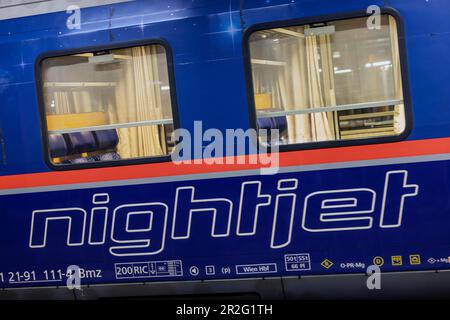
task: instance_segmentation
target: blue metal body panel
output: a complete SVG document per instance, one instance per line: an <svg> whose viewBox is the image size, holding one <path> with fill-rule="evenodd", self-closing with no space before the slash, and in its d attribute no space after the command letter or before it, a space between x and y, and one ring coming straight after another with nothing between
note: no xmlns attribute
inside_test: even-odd
<svg viewBox="0 0 450 320"><path fill-rule="evenodd" d="M351 273L361 273L378 257L384 258L383 271L403 271L448 269L450 265L450 182L450 160L422 161L397 164L379 162L375 165L301 170L270 176L258 176L247 173L230 177L208 177L149 183L39 192L27 192L0 196L0 288L65 285L65 275L58 275L58 270L64 273L69 265L78 265L88 271L81 284L120 283L202 279L222 279ZM249 121L242 39L245 29L259 23L362 11L374 4L395 9L403 18L414 124L408 140L450 137L450 93L448 86L450 47L450 3L445 0L422 1L418 0L239 0L160 1L138 0L126 3L82 9L82 30L66 30L66 12L0 21L0 121L5 147L4 161L0 165L0 176L51 172L44 160L41 126L35 81L35 65L39 56L48 52L155 39L164 39L172 47L177 97L181 126L192 131L196 120L203 120L203 128L249 128ZM327 223L326 229L339 228L341 222L320 222L318 211L305 209L306 198L314 192L340 189L336 196L358 198L358 207L365 208L360 221L344 222L351 230L329 230L315 232ZM193 213L192 226L188 235L189 219L174 218L177 188L195 187L195 199L226 199L233 204L229 221L218 215L214 225L212 212ZM261 193L272 197L272 202L260 210L254 234L249 219L244 222L248 234L238 234L238 212L241 188L244 182L261 182ZM406 184L417 187L418 193L405 198L400 226L380 228L382 208L396 207ZM132 204L148 204L154 220L151 230L143 231L148 224L142 216L127 222L114 214L117 207ZM382 204L388 172L407 173L405 185L394 182L392 203ZM72 208L59 214L73 220L51 220L47 228L33 211ZM92 207L105 207L107 214L106 226L98 224L91 228ZM274 228L275 197L293 192L297 197L294 206L280 198L277 224ZM281 191L276 188L279 180L296 179L299 187L294 191ZM109 204L92 205L93 195L109 194ZM391 256L403 256L402 266L391 265ZM178 210L188 210L189 197L183 199ZM419 265L409 261L410 255L421 255ZM128 222L141 232L125 232ZM133 273L122 276L118 273L122 266ZM123 249L134 242L142 248ZM332 264L321 264L327 258Z"/></svg>

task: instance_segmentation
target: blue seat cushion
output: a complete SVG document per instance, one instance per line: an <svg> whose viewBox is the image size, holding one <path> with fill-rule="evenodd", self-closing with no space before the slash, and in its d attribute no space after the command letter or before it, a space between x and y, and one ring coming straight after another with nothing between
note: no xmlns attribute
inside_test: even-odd
<svg viewBox="0 0 450 320"><path fill-rule="evenodd" d="M276 129L280 130L279 131L280 136L284 134L286 132L287 128L287 120L285 116L280 116L278 117L262 118L258 118L257 121L258 129L265 129L269 131L268 133L270 134L270 130Z"/></svg>
<svg viewBox="0 0 450 320"><path fill-rule="evenodd" d="M69 154L78 154L95 151L97 147L96 141L93 132L77 132L75 133L71 133L65 134L67 141L69 142L70 148Z"/></svg>
<svg viewBox="0 0 450 320"><path fill-rule="evenodd" d="M54 158L64 157L67 156L69 151L68 146L62 134L53 134L49 135L49 148L51 157Z"/></svg>
<svg viewBox="0 0 450 320"><path fill-rule="evenodd" d="M116 130L114 129L110 129L112 130L105 130L93 132L96 140L97 146L96 150L108 150L115 149L117 146L119 142L119 138Z"/></svg>

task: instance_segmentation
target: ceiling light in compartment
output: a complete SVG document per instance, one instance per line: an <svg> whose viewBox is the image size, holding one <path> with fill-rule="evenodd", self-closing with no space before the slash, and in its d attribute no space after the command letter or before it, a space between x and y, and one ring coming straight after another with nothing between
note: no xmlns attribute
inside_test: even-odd
<svg viewBox="0 0 450 320"><path fill-rule="evenodd" d="M133 59L129 56L125 55L121 55L109 53L99 54L87 53L83 53L85 54L77 54L74 56L80 57L87 58L89 63L91 64L104 65L102 64L119 63L128 60L129 60Z"/></svg>
<svg viewBox="0 0 450 320"><path fill-rule="evenodd" d="M333 58L336 59L341 58L341 53L338 51L334 52L333 53Z"/></svg>

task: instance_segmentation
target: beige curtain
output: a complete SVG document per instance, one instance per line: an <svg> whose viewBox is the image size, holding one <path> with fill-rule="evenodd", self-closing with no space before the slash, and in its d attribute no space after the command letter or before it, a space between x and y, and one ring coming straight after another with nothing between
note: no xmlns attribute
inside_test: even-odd
<svg viewBox="0 0 450 320"><path fill-rule="evenodd" d="M336 102L334 87L334 72L332 62L331 44L329 35L321 35L319 36L310 36L298 39L291 49L286 51L290 53L290 64L292 68L287 68L284 75L287 80L292 83L292 88L286 91L288 95L287 99L288 103L286 109L289 110L294 110L335 106ZM324 112L290 116L288 117L289 131L289 137L295 137L295 142L304 142L334 140L336 136L334 126L334 112Z"/></svg>
<svg viewBox="0 0 450 320"><path fill-rule="evenodd" d="M287 52L293 52L290 56L290 61L291 69L287 68L286 69L284 74L286 79L292 79L292 86L289 87L288 94L288 103L286 107L287 110L305 109L309 108L309 95L307 81L308 72L307 71L306 46L305 39L297 39L295 44L291 45ZM312 141L312 129L311 116L308 114L288 116L288 124L289 136L295 140L290 142L308 142Z"/></svg>
<svg viewBox="0 0 450 320"><path fill-rule="evenodd" d="M308 62L308 88L310 99L310 108L317 108L336 105L333 86L334 81L333 74L333 69L330 57L330 39L329 35L322 35L318 36L310 36L306 37L307 47L306 49ZM312 125L311 130L313 141L319 141L334 140L333 123L333 113L314 113L310 115ZM322 72L320 72L319 57L322 63ZM321 54L317 53L320 45Z"/></svg>
<svg viewBox="0 0 450 320"><path fill-rule="evenodd" d="M271 101L271 105L272 109L284 109L286 102L286 98L287 96L286 91L285 78L284 74L280 72L282 67L278 66L269 66L265 65L261 67L255 64L253 69L254 89L254 94L261 94L270 93Z"/></svg>
<svg viewBox="0 0 450 320"><path fill-rule="evenodd" d="M132 59L126 62L123 77L118 83L116 90L116 108L108 109L116 112L110 112L110 117L113 123L120 123L135 122L151 120L159 120L163 119L161 96L159 85L159 65L157 47L136 47L130 49L122 50L119 54L132 57ZM132 158L163 155L166 152L161 145L158 126L154 125L119 129L120 144L118 150L122 158Z"/></svg>
<svg viewBox="0 0 450 320"><path fill-rule="evenodd" d="M403 100L403 90L401 72L401 68L399 50L399 46L397 25L395 19L391 16L389 16L389 22L390 36L392 51L392 68L394 80L395 92L395 99ZM404 104L400 104L395 106L395 111L397 116L394 117L394 130L397 134L403 132L406 126L405 119L404 108Z"/></svg>
<svg viewBox="0 0 450 320"><path fill-rule="evenodd" d="M91 112L92 105L91 100L91 93L87 90L66 90L64 91L54 91L50 100L52 101L46 102L54 106L54 109L50 108L50 114L70 114L87 112Z"/></svg>

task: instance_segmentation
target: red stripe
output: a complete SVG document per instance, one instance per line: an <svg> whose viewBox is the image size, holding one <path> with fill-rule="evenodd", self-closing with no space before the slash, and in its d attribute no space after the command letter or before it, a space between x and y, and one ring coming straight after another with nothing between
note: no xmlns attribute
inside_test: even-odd
<svg viewBox="0 0 450 320"><path fill-rule="evenodd" d="M163 163L135 165L128 166L105 168L40 173L17 175L0 177L0 190L72 184L101 182L121 180L164 177L233 171L259 169L264 166L248 164L216 164L212 165L198 164L181 164L177 165L171 162ZM280 167L333 163L417 156L450 153L450 138L407 141L393 143L322 149L286 152L280 154ZM238 157L231 160L245 160L249 157Z"/></svg>

